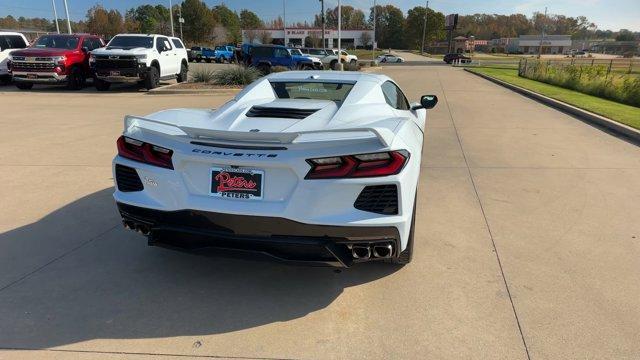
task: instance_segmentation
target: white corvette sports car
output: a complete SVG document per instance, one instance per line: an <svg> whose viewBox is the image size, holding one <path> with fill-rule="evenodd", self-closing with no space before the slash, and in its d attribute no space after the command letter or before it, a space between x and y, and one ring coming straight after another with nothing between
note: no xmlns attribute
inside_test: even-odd
<svg viewBox="0 0 640 360"><path fill-rule="evenodd" d="M148 236L149 244L187 250L224 248L260 252L286 261L314 262L347 266L363 261L380 260L403 264L412 260L415 203L425 126L426 110L436 106L437 96L424 95L419 103L410 104L394 81L383 75L352 72L317 71L293 71L275 73L257 80L217 110L197 109L175 109L162 111L142 117L126 115L124 132L117 142L118 154L113 161L113 173L116 185L114 196L125 226Z"/></svg>

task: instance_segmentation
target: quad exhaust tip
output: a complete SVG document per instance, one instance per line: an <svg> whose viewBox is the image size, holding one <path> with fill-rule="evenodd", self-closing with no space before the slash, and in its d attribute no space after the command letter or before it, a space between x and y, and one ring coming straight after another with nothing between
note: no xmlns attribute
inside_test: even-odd
<svg viewBox="0 0 640 360"><path fill-rule="evenodd" d="M369 246L354 245L352 248L352 254L353 258L358 259L369 259L371 256L371 250Z"/></svg>
<svg viewBox="0 0 640 360"><path fill-rule="evenodd" d="M381 244L352 245L351 249L353 258L355 259L366 260L370 258L390 258L393 254L393 245L389 243L383 243Z"/></svg>

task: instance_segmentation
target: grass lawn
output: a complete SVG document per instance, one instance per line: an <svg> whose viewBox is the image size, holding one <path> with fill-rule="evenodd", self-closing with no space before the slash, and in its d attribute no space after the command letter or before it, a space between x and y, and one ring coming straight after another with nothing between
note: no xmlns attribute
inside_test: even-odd
<svg viewBox="0 0 640 360"><path fill-rule="evenodd" d="M640 130L640 108L619 103L556 86L525 78L519 77L517 70L489 68L473 68L472 71L484 74L541 94L603 116L635 128Z"/></svg>
<svg viewBox="0 0 640 360"><path fill-rule="evenodd" d="M372 60L372 51L370 50L357 49L355 50L345 50L350 54L355 55L357 56L359 60ZM377 50L375 52L375 57L376 57L381 54L386 53L385 51Z"/></svg>

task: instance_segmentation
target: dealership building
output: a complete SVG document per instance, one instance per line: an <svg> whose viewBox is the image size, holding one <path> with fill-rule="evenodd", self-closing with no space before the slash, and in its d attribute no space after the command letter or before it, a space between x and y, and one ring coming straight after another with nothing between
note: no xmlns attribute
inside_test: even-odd
<svg viewBox="0 0 640 360"><path fill-rule="evenodd" d="M261 39L267 37L272 39L271 43L276 44L286 44L292 46L314 47L313 46L321 47L322 32L322 28L288 28L284 29L248 29L242 30L242 37L243 43L261 43ZM370 46L373 40L373 30L341 30L341 47L347 49ZM325 29L325 47L330 48L337 48L338 44L338 31L335 29Z"/></svg>
<svg viewBox="0 0 640 360"><path fill-rule="evenodd" d="M507 53L538 54L541 48L543 54L562 54L568 52L572 46L571 35L546 35L542 38L541 35L521 35L517 38L505 38L493 40L493 43L504 48Z"/></svg>

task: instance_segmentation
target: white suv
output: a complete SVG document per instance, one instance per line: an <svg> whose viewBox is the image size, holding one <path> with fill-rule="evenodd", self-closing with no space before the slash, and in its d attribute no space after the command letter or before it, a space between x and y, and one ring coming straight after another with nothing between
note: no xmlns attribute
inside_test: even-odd
<svg viewBox="0 0 640 360"><path fill-rule="evenodd" d="M14 50L21 49L25 48L29 46L29 42L23 34L15 32L0 32L0 80L6 83L11 82L11 75L8 71L7 63L10 52Z"/></svg>
<svg viewBox="0 0 640 360"><path fill-rule="evenodd" d="M109 89L111 83L128 82L139 82L148 90L157 87L160 80L166 80L176 78L178 82L187 81L188 71L188 57L186 49L182 41L178 38L161 35L120 34L112 38L105 48L98 49L93 51L89 60L91 66L95 73L95 85L98 90L104 91Z"/></svg>

